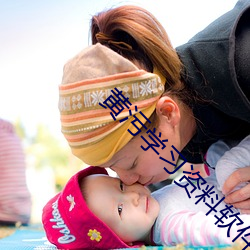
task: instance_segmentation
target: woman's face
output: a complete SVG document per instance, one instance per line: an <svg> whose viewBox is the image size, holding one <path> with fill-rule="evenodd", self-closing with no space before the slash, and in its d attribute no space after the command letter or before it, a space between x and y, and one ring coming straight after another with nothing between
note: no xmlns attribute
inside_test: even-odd
<svg viewBox="0 0 250 250"><path fill-rule="evenodd" d="M162 157L171 162L175 165L179 156L176 151L173 150L172 145L179 150L180 146L180 140L178 139L178 135L175 128L171 127L174 124L169 124L170 126L166 126L167 123L160 119L160 124L155 134L159 137L159 133L161 133L160 141L166 139L169 141L164 143L165 147L155 138L154 139L159 143L158 147L149 148L147 143L143 140L141 136L143 136L149 143L154 144L154 142L149 138L149 134L145 132L141 132L140 135L135 136L130 142L114 155L111 160L99 166L109 168L116 172L122 181L127 185L133 184L137 182L143 185L148 185L162 181L168 179L169 175L164 169L164 167L168 169L168 171L173 171L175 167L159 158ZM136 66L141 69L147 70L143 64L137 61L132 61ZM145 152L142 147L149 149ZM161 103L157 105L161 107ZM153 150L155 149L158 153L158 154ZM172 111L177 111L173 109Z"/></svg>
<svg viewBox="0 0 250 250"><path fill-rule="evenodd" d="M109 168L116 172L121 179L126 185L130 185L137 182L141 183L143 185L147 185L165 180L170 176L164 169L164 167L168 169L168 171L173 171L179 155L172 147L172 144L178 151L180 147L180 142L174 130L172 131L166 128L165 133L161 132L161 137L159 137L159 131L155 133L161 141L167 139L169 140L163 144L159 143L159 147L154 147L152 148L148 146L147 142L144 141L141 136L143 136L150 144L156 144L149 138L149 134L142 132L137 136L136 136L125 146L121 150L117 152L111 160L106 163L101 165L101 167ZM162 157L175 165L172 165L159 158ZM145 151L140 147L142 146L149 149ZM153 150L155 149L158 153L158 154ZM154 138L157 143L158 141ZM154 137L151 135L152 139Z"/></svg>

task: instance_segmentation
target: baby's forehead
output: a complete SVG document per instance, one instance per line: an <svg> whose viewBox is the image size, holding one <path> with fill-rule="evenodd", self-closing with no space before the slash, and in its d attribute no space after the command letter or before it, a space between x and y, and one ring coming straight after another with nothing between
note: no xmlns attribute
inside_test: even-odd
<svg viewBox="0 0 250 250"><path fill-rule="evenodd" d="M104 178L102 177L107 178L114 179L118 179L118 177L112 177L108 175L104 174L92 174L94 175L89 175L83 178L84 179L91 179Z"/></svg>
<svg viewBox="0 0 250 250"><path fill-rule="evenodd" d="M114 184L116 181L120 181L120 179L113 177L108 176L110 175L100 174L92 174L94 175L89 175L81 178L79 181L79 186L83 196L87 202L89 199L89 194L91 190L95 193L97 189L99 193L101 189L103 192L108 187L114 186Z"/></svg>
<svg viewBox="0 0 250 250"><path fill-rule="evenodd" d="M90 196L92 197L96 197L100 198L100 195L106 196L106 195L116 191L119 186L120 180L119 178L111 177L107 175L103 174L96 174L88 176L84 177L80 183L80 187L83 195L88 202L90 200Z"/></svg>
<svg viewBox="0 0 250 250"><path fill-rule="evenodd" d="M90 183L96 182L100 183L100 181L111 182L121 181L120 180L118 177L112 177L108 175L102 174L94 174L92 175L87 176L83 178L82 177L81 183L85 182Z"/></svg>

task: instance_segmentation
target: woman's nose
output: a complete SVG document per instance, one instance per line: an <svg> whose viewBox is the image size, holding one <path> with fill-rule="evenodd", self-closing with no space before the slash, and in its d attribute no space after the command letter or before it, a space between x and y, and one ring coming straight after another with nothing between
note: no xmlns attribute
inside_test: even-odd
<svg viewBox="0 0 250 250"><path fill-rule="evenodd" d="M113 167L112 169L117 173L119 177L122 181L124 183L127 185L131 185L135 183L139 180L139 175L135 173L130 173L129 171L120 169L118 168Z"/></svg>

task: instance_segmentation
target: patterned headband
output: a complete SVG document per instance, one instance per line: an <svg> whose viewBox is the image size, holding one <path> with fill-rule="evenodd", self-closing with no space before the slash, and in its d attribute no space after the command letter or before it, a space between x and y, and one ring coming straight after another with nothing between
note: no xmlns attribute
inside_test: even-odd
<svg viewBox="0 0 250 250"><path fill-rule="evenodd" d="M164 86L160 77L156 74L150 73L143 70L139 70L133 63L106 47L100 44L96 44L89 47L82 51L67 63L64 68L64 74L62 83L59 87L59 107L61 118L62 131L70 146L74 155L75 155L89 165L99 165L104 163L111 159L113 155L129 142L136 133L146 122L153 112L157 101L164 91ZM140 121L135 125L132 124L135 117Z"/></svg>

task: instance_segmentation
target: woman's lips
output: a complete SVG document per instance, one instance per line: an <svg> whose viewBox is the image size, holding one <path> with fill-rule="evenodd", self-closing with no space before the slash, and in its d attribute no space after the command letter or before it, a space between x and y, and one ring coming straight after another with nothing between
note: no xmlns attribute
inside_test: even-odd
<svg viewBox="0 0 250 250"><path fill-rule="evenodd" d="M153 176L149 181L141 185L147 186L151 184L152 182Z"/></svg>

